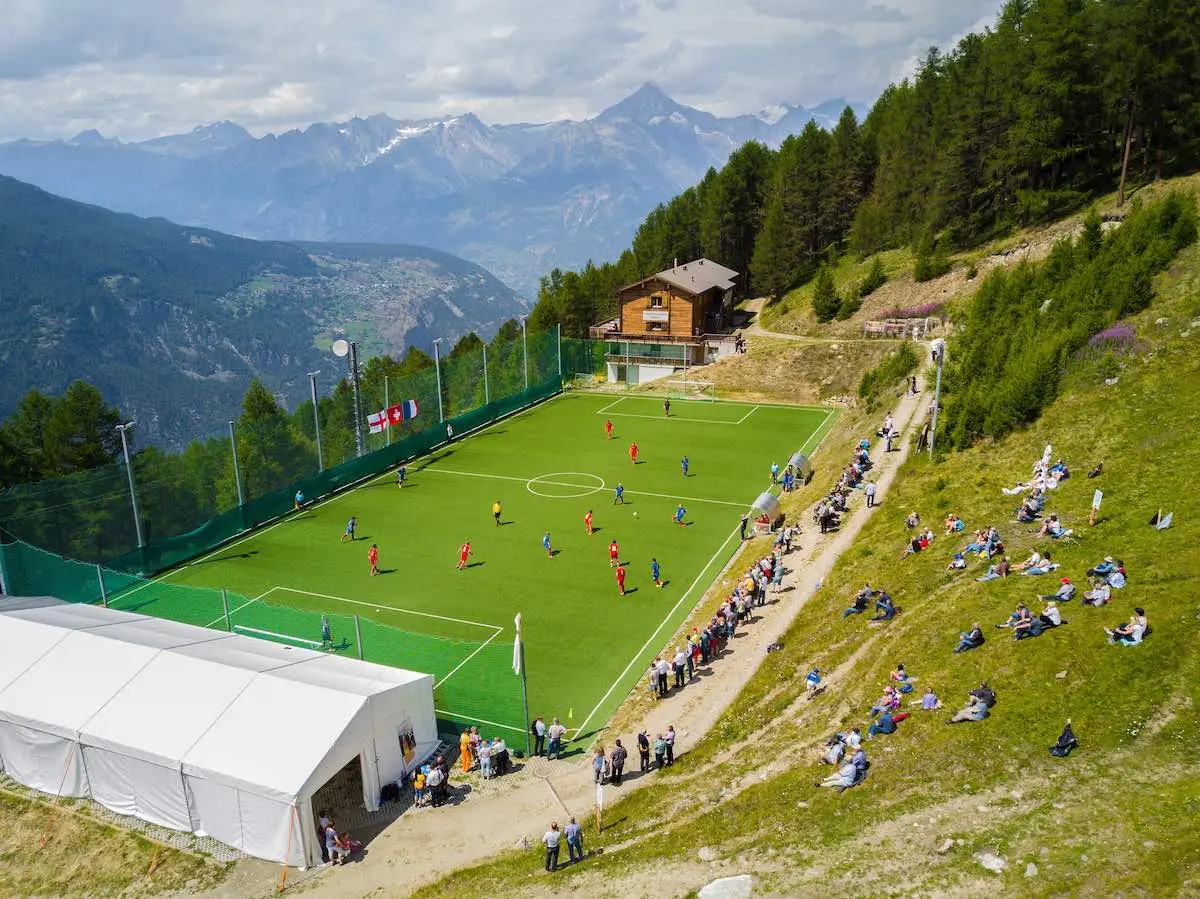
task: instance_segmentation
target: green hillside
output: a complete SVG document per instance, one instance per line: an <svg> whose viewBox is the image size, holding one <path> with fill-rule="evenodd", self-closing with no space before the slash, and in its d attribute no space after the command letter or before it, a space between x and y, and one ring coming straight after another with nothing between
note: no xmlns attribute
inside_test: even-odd
<svg viewBox="0 0 1200 899"><path fill-rule="evenodd" d="M516 294L480 267L448 254L410 246L303 245L254 241L157 219L144 219L60 198L12 178L0 176L0 365L9 376L0 381L0 415L7 415L30 388L58 395L75 379L84 378L141 425L143 440L175 446L222 429L255 375L292 403L308 396L306 372L334 366L327 349L336 329L360 341L364 356L428 345L433 337L454 338L474 329L488 337L524 307Z"/></svg>
<svg viewBox="0 0 1200 899"><path fill-rule="evenodd" d="M606 852L557 876L560 890L587 887L595 895L619 895L652 872L677 875L673 888L692 889L716 877L751 872L760 891L789 896L978 894L999 888L1006 895L1181 895L1200 887L1200 846L1194 825L1200 806L1200 769L1189 751L1200 737L1195 707L1200 661L1194 586L1200 575L1199 528L1184 480L1197 463L1193 422L1199 420L1200 250L1193 242L1154 281L1150 307L1121 321L1135 336L1119 348L1085 349L1062 357L1060 391L1031 425L938 459L911 457L883 503L790 628L710 734L676 766L605 813L611 824L590 844ZM873 765L865 782L842 795L813 786L831 770L818 762L824 741L835 730L868 725L870 708L900 661L918 680L910 701L932 686L947 708L927 714L916 707L895 733L864 743ZM996 628L1021 601L1040 611L1034 594L1055 592L1062 574L1085 586L1085 570L1108 555L1124 560L1130 581L1103 609L1064 604L1065 625L1020 643ZM966 572L949 572L946 564L967 539L943 536L941 522L950 511L963 517L968 531L995 525L1013 561L1047 550L1062 567L1051 576L976 582L987 566L973 557ZM1018 499L1000 492L1027 477L1048 442L1074 473L1050 494L1046 510L1059 513L1075 539L1056 543L1013 519ZM455 874L419 895L449 895L501 889L523 882L538 860L517 851L488 866ZM888 589L904 611L886 626L840 615L865 581ZM983 679L999 694L988 720L948 727L944 722ZM1144 607L1154 632L1138 647L1109 645L1103 628L1127 620L1134 606ZM901 559L909 535L903 520L914 509L938 535L928 551ZM1081 747L1065 760L1047 751L1070 718ZM806 702L803 673L816 664L829 673L827 693ZM955 655L959 632L979 621L988 640L977 650ZM1159 510L1175 513L1173 527L1160 531L1146 523ZM1090 528L1087 514L1097 487L1105 493L1099 520ZM984 852L1005 860L999 875L980 864ZM1090 481L1084 472L1101 461L1104 473ZM696 864L701 847L719 864ZM1002 378L997 368L977 376Z"/></svg>

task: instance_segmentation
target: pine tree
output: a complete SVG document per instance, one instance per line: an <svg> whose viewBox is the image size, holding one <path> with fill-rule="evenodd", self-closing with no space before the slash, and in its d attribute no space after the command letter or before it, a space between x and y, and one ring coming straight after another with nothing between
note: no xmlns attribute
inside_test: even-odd
<svg viewBox="0 0 1200 899"><path fill-rule="evenodd" d="M813 310L819 322L827 322L833 320L837 315L842 302L841 298L837 295L832 274L827 265L822 265L815 276L813 291Z"/></svg>

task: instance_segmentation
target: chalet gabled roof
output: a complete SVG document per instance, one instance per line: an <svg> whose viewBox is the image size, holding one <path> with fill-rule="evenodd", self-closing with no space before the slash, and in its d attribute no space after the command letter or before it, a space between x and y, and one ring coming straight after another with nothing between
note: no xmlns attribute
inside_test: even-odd
<svg viewBox="0 0 1200 899"><path fill-rule="evenodd" d="M713 288L727 290L734 286L733 281L740 274L733 270L705 258L701 258L660 272L622 288L624 290L644 284L652 280L659 279L682 291L695 295L701 294Z"/></svg>

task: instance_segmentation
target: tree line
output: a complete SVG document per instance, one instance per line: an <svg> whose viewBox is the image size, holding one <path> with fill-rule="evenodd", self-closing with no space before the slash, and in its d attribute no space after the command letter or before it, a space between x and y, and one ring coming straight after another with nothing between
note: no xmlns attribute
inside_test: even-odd
<svg viewBox="0 0 1200 899"><path fill-rule="evenodd" d="M974 246L1019 227L1044 223L1087 205L1098 194L1117 189L1121 204L1134 186L1196 168L1200 160L1200 5L1190 0L1007 0L991 29L964 37L952 50L930 49L912 77L887 87L861 124L848 107L830 132L811 123L775 151L753 141L737 150L720 170L710 169L700 183L650 212L619 259L570 273L556 269L543 278L531 320L542 328L560 324L569 336L586 336L588 326L616 314L616 289L683 260L705 255L742 273L737 288L742 295L780 295L816 276L822 265L847 252L865 256L886 248L914 246L923 275L930 278L947 267L949 249ZM827 317L847 311L830 300Z"/></svg>
<svg viewBox="0 0 1200 899"><path fill-rule="evenodd" d="M129 552L136 543L118 425L126 421L118 408L108 405L97 387L77 380L59 397L31 389L0 425L0 531L80 560L101 561ZM328 468L357 455L352 384L344 375L329 394L318 397L316 416L310 399L288 411L259 379L251 380L234 426L243 496L247 501L285 488L317 472L316 419L320 421L323 464ZM230 436L223 434L194 440L178 453L130 443L147 542L187 532L239 503ZM462 337L440 361L441 408L447 420L484 404L483 356L486 349L488 394L492 400L521 393L525 383L524 346L529 345L530 386L557 372L554 333L530 333L525 341L519 323L510 319L486 345L473 331ZM413 346L399 359L384 355L371 358L361 367L360 392L364 416L391 404L415 398L421 410L417 418L381 434L366 436L368 452L438 424L438 378L433 357ZM137 425L128 434L135 442Z"/></svg>

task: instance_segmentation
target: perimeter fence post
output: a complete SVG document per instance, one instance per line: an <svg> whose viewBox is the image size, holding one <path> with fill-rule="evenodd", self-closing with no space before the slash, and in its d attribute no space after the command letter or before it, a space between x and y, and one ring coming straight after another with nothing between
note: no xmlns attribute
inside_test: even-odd
<svg viewBox="0 0 1200 899"><path fill-rule="evenodd" d="M356 639L358 660L363 660L364 658L363 646L360 619L357 614L352 617L354 617L354 623Z"/></svg>
<svg viewBox="0 0 1200 899"><path fill-rule="evenodd" d="M103 576L103 571L100 565L98 563L95 567L99 584L101 600L104 607L108 608L107 594Z"/></svg>
<svg viewBox="0 0 1200 899"><path fill-rule="evenodd" d="M227 631L232 633L232 629L229 612L228 595L226 588L221 588L221 594L223 610L223 615L225 622Z"/></svg>

